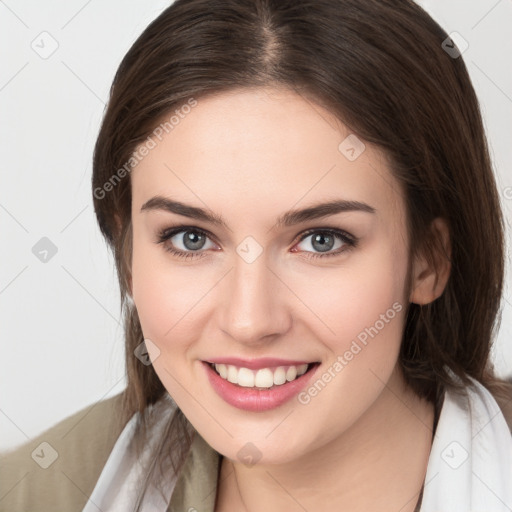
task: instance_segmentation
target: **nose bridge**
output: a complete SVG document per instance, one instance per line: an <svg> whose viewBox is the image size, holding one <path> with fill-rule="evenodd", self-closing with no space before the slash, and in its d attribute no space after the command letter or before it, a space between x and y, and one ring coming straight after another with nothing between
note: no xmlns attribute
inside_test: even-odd
<svg viewBox="0 0 512 512"><path fill-rule="evenodd" d="M248 343L257 342L265 337L282 332L285 327L286 316L284 304L277 288L277 279L263 253L253 261L247 260L237 254L234 261L234 268L229 277L226 289L226 296L223 302L222 329L239 342Z"/></svg>

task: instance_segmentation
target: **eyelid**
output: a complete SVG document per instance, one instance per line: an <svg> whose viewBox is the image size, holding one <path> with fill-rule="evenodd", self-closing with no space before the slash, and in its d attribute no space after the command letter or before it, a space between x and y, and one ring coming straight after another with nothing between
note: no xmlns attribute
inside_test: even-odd
<svg viewBox="0 0 512 512"><path fill-rule="evenodd" d="M325 227L323 228L312 228L308 229L297 236L296 241L302 241L309 236L315 233L328 233L338 237L345 238L349 241L353 243L357 243L357 238L346 231L340 228Z"/></svg>
<svg viewBox="0 0 512 512"><path fill-rule="evenodd" d="M301 242L309 236L316 233L327 233L343 241L345 248L339 249L333 252L327 251L325 253L309 251L292 251L309 254L306 258L312 259L334 257L356 247L359 243L359 239L341 228L327 227L312 227L298 234L293 241L294 246ZM191 225L176 225L158 230L156 243L164 244L171 238L182 232L193 231L204 235L218 245L215 236L209 230ZM174 254L179 257L188 258L202 258L209 250L189 251L185 251L173 248L164 248L169 252Z"/></svg>
<svg viewBox="0 0 512 512"><path fill-rule="evenodd" d="M182 231L196 231L204 234L213 240L217 240L217 237L207 229L194 225L176 225L161 229L158 232L158 236L172 237ZM321 232L331 232L337 235L342 234L348 239L355 242L357 241L357 237L356 237L345 230L340 228L328 226L318 227L309 228L301 232L293 239L293 243L301 241L308 236L314 233Z"/></svg>
<svg viewBox="0 0 512 512"><path fill-rule="evenodd" d="M214 241L216 238L216 236L208 230L194 225L185 225L177 224L179 225L171 226L158 230L157 234L159 237L162 236L169 238L183 231L195 231L203 234L207 236Z"/></svg>

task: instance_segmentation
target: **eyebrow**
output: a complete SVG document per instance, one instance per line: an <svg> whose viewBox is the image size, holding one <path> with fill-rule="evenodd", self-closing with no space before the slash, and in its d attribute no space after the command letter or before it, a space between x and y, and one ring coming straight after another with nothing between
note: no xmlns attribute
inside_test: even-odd
<svg viewBox="0 0 512 512"><path fill-rule="evenodd" d="M341 200L335 200L317 204L306 208L298 210L290 210L279 216L274 226L278 228L283 226L287 227L308 221L317 219L344 212L358 211L372 214L376 214L376 209L368 204L359 201ZM189 205L173 200L169 198L157 195L145 202L141 208L141 212L148 211L162 210L209 223L226 229L231 231L224 219L209 210Z"/></svg>

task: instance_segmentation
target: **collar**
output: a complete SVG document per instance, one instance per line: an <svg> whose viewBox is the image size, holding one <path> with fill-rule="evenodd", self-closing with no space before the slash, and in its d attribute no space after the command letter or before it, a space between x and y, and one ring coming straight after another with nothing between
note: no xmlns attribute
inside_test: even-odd
<svg viewBox="0 0 512 512"><path fill-rule="evenodd" d="M425 480L421 512L465 512L472 511L509 512L512 508L512 437L503 413L493 396L484 386L469 376L472 385L464 387L462 392L446 389L443 405L434 437ZM460 382L459 378L452 373L452 378Z"/></svg>

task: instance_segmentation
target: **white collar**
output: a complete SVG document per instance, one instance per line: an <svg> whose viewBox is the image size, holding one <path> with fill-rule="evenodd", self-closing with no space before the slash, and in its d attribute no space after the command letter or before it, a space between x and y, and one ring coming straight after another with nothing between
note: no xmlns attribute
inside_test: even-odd
<svg viewBox="0 0 512 512"><path fill-rule="evenodd" d="M489 391L475 379L470 378L474 386L465 387L466 393L462 395L447 390L436 430L427 468L422 504L419 512L510 512L512 508L512 438L509 428L498 404Z"/></svg>
<svg viewBox="0 0 512 512"><path fill-rule="evenodd" d="M156 459L155 455L159 452L159 446L163 439L163 432L170 419L176 406L167 393L163 398L149 407L152 422L148 432L148 441L145 446L141 457L137 458L133 445L133 440L138 413L134 414L128 422L119 436L88 501L82 512L126 512L135 510L135 505L142 490L149 465ZM161 512L166 510L177 480L173 478L167 482L165 490L165 499L151 483L144 497L141 508L145 512Z"/></svg>

